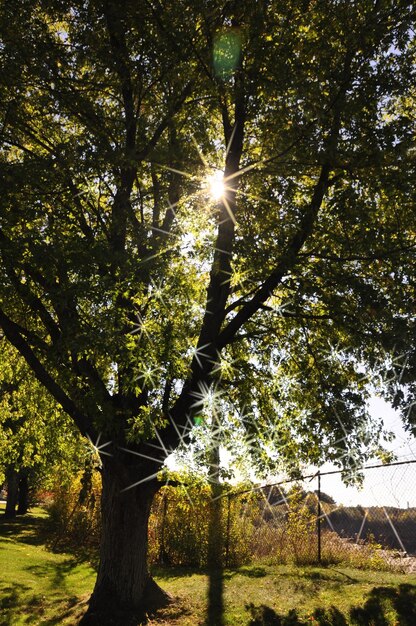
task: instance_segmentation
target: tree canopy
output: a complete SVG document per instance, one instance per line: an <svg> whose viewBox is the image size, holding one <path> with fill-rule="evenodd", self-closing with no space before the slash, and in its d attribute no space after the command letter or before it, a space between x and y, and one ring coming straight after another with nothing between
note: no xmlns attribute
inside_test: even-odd
<svg viewBox="0 0 416 626"><path fill-rule="evenodd" d="M375 433L366 420L367 385L362 373L387 368L382 387L411 423L415 367L414 334L415 219L414 8L410 2L313 0L244 2L188 1L169 3L147 0L3 2L0 17L2 62L1 101L2 126L0 243L1 247L0 326L38 378L84 433L95 441L100 432L116 460L135 469L121 484L144 481L156 475L169 451L181 444L209 404L231 424L237 418L260 467L284 458L295 465L302 457L317 462L329 457L348 465L352 448L364 454ZM207 188L209 177L222 172L225 190L214 199Z"/></svg>

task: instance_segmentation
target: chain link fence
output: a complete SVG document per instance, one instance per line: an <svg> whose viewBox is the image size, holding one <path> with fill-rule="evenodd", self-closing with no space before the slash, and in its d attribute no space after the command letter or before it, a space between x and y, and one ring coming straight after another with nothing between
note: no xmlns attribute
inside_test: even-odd
<svg viewBox="0 0 416 626"><path fill-rule="evenodd" d="M339 495L333 485L333 479L340 471L318 472L295 481L287 480L275 484L238 491L227 490L225 486L219 499L213 501L209 487L188 486L170 487L162 489L155 503L150 524L150 547L153 561L176 565L204 566L207 562L209 515L213 506L221 507L223 564L228 568L252 561L301 564L348 562L355 566L371 566L382 567L385 561L398 564L416 555L416 507L408 504L413 496L412 486L416 485L416 461L405 461L386 465L376 465L362 468L365 486L369 481L382 498L387 491L391 497L385 500L396 501L399 491L402 499L407 496L405 506L391 506L381 500L374 506L351 505L345 506L340 503ZM351 492L356 493L356 488L351 487Z"/></svg>
<svg viewBox="0 0 416 626"><path fill-rule="evenodd" d="M333 560L347 552L357 552L352 546L365 546L371 546L395 552L396 556L416 556L416 506L411 507L408 501L406 507L382 505L382 501L372 506L347 506L337 503L337 494L332 494L329 478L342 472L335 470L303 477L298 481L287 480L258 489L258 511L253 538L253 554L257 556L273 555L282 562L290 559L296 562ZM396 499L395 491L407 487L409 498L413 496L416 483L416 461L406 461L383 465L376 465L362 468L364 488L371 472L378 479L372 482L374 491L378 486L381 498L381 484L387 494L386 486L390 485L390 500ZM242 493L229 494L228 499L244 497Z"/></svg>

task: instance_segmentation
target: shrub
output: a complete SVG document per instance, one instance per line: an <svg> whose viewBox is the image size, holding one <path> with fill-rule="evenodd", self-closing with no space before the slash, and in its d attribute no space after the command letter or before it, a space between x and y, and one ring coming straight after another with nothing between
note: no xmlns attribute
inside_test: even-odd
<svg viewBox="0 0 416 626"><path fill-rule="evenodd" d="M100 475L88 468L83 472L78 474L70 485L58 485L52 490L53 498L46 506L49 516L47 527L52 539L52 545L56 547L89 548L98 546L100 531L100 508L101 484Z"/></svg>
<svg viewBox="0 0 416 626"><path fill-rule="evenodd" d="M161 489L155 498L149 522L149 535L150 557L153 562L159 562L171 565L186 565L199 567L206 564L208 544L209 504L209 487L198 484L190 484L188 485L168 486Z"/></svg>
<svg viewBox="0 0 416 626"><path fill-rule="evenodd" d="M236 567L255 561L266 561L270 563L303 565L317 563L317 546L316 511L313 505L300 491L292 490L284 504L270 504L258 490L240 496L225 492L225 485L223 497L216 501L221 507L220 515L222 531L222 565ZM212 501L211 486L205 482L190 479L187 484L169 485L161 488L154 500L149 521L149 562L177 566L207 567L208 562L209 530ZM87 467L83 472L78 474L69 486L56 486L46 506L49 513L48 525L52 545L60 548L96 550L99 540L100 528L99 505L101 490L101 481L98 473ZM370 535L358 544L339 536L337 532L322 527L321 540L321 559L324 564L343 563L360 568L400 570L401 564Z"/></svg>
<svg viewBox="0 0 416 626"><path fill-rule="evenodd" d="M199 482L192 482L186 485L163 487L155 497L149 523L149 550L150 558L153 563L162 563L170 565L185 565L205 568L208 562L209 524L212 502L210 485ZM236 566L248 563L252 559L250 540L253 530L252 509L249 502L224 495L217 504L221 505L222 545L222 557L223 565Z"/></svg>
<svg viewBox="0 0 416 626"><path fill-rule="evenodd" d="M268 507L267 516L263 513L252 537L253 558L281 564L293 563L299 565L315 563L317 559L317 545L316 518L311 509L310 504L300 489L293 489L288 496L284 505L276 505Z"/></svg>
<svg viewBox="0 0 416 626"><path fill-rule="evenodd" d="M289 560L298 565L304 565L316 562L317 554L317 544L316 519L304 501L300 492L294 491L291 498L290 504L290 508L287 515L286 528L287 542L289 550Z"/></svg>

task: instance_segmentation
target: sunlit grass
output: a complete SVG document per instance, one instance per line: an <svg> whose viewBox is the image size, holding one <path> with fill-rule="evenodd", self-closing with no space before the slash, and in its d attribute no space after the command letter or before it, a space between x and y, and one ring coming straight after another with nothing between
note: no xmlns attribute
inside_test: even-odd
<svg viewBox="0 0 416 626"><path fill-rule="evenodd" d="M377 598L381 596L384 625L392 626L403 623L397 620L397 614L392 605L385 596L408 596L416 599L416 575L383 573L381 578L379 572L359 570L345 567L332 567L258 566L254 565L224 572L224 601L225 607L224 626L246 626L251 623L251 614L248 605L267 607L278 616L285 617L296 611L297 618L287 622L282 620L282 624L305 625L312 623L317 625L338 626L342 621L331 621L330 614L341 614L347 625L353 625L372 622L353 621L350 611L363 610L367 601L375 596L376 600L371 599L369 613L364 619L370 619L379 607ZM152 621L153 626L172 623L182 626L191 626L204 623L208 582L208 575L180 568L169 570L159 569L155 571L159 582L165 589L178 598L178 602ZM262 623L266 626L281 622L266 620ZM310 620L321 612L322 619ZM408 584L409 590L401 591ZM336 612L330 608L336 606Z"/></svg>
<svg viewBox="0 0 416 626"><path fill-rule="evenodd" d="M42 520L46 515L42 509L35 509L28 515L11 521L3 519L3 504L0 515L0 626L10 625L14 626L48 624L76 624L76 615L85 611L85 602L91 593L96 573L88 564L80 562L70 554L56 554L46 549L42 542Z"/></svg>

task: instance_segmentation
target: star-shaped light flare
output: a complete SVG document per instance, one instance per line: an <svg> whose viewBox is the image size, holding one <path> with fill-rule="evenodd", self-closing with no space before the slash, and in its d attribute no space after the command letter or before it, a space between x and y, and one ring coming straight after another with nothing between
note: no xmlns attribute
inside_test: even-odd
<svg viewBox="0 0 416 626"><path fill-rule="evenodd" d="M202 363L201 358L206 359L210 356L208 354L203 352L204 348L208 348L210 344L205 344L203 345L198 347L194 346L191 346L188 351L189 356L193 359L195 359L198 364L201 369L202 367Z"/></svg>
<svg viewBox="0 0 416 626"><path fill-rule="evenodd" d="M137 377L138 381L143 383L149 388L154 388L156 385L160 376L163 372L163 369L157 365L155 366L149 365L143 366L140 373Z"/></svg>
<svg viewBox="0 0 416 626"><path fill-rule="evenodd" d="M101 433L98 434L95 444L92 440L89 434L87 432L86 437L87 441L85 445L87 450L87 453L95 457L100 459L100 465L101 463L101 455L112 456L112 454L103 449L113 442L108 441L100 445Z"/></svg>
<svg viewBox="0 0 416 626"><path fill-rule="evenodd" d="M140 340L144 335L150 342L152 341L149 333L147 329L146 328L146 322L139 311L136 310L135 314L137 321L137 323L135 323L133 328L130 332L131 335L137 334Z"/></svg>
<svg viewBox="0 0 416 626"><path fill-rule="evenodd" d="M224 392L214 383L208 384L203 381L198 381L198 390L193 391L191 395L195 398L195 402L191 406L191 408L195 408L207 411L213 415L217 414L221 408L221 402L224 397Z"/></svg>
<svg viewBox="0 0 416 626"><path fill-rule="evenodd" d="M163 288L162 281L157 282L152 279L151 281L150 296L153 298L163 306L161 307L167 308L166 302L165 299L165 293Z"/></svg>
<svg viewBox="0 0 416 626"><path fill-rule="evenodd" d="M224 378L234 378L236 373L236 368L235 364L240 360L237 358L233 359L229 359L222 357L218 354L218 361L214 362L214 366L212 371L213 375L217 376L220 380Z"/></svg>

